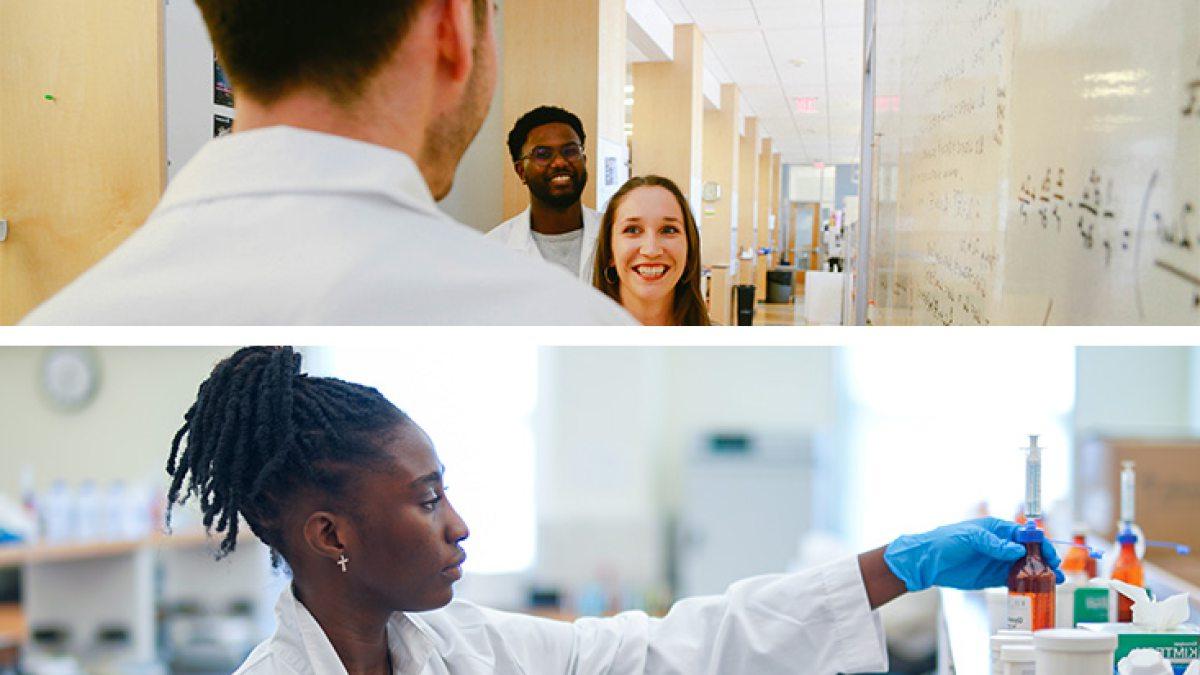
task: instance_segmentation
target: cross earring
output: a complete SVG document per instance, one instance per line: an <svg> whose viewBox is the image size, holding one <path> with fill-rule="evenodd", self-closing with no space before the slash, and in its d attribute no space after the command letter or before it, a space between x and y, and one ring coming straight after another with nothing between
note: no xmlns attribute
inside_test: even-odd
<svg viewBox="0 0 1200 675"><path fill-rule="evenodd" d="M340 559L336 562L340 567L342 572L345 573L347 570L346 566L349 560L343 552L340 557Z"/></svg>

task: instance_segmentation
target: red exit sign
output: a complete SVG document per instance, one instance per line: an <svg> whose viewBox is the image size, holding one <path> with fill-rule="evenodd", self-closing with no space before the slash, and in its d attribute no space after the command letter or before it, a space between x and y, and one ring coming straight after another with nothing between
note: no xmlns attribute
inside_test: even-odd
<svg viewBox="0 0 1200 675"><path fill-rule="evenodd" d="M797 112L804 114L815 114L819 112L817 107L818 99L817 97L797 97L795 100L797 108Z"/></svg>

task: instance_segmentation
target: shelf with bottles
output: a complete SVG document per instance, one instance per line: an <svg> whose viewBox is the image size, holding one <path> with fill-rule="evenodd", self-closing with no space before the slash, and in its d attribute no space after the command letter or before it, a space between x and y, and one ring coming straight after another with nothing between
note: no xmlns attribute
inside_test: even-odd
<svg viewBox="0 0 1200 675"><path fill-rule="evenodd" d="M25 627L17 641L25 657L38 663L56 661L75 663L79 672L99 672L102 664L120 663L130 667L130 672L171 672L174 667L225 658L216 671L230 672L273 627L271 607L287 577L271 570L266 547L250 535L240 539L237 552L219 561L214 560L215 545L194 523L171 534L155 534L136 540L78 542L17 547L23 550L5 552L21 563L21 603L18 611Z"/></svg>
<svg viewBox="0 0 1200 675"><path fill-rule="evenodd" d="M144 537L114 540L96 540L0 544L0 568L13 567L29 564L112 557L130 554L144 548L161 548L202 546L209 542L207 536L201 529L189 529L171 534L157 533Z"/></svg>

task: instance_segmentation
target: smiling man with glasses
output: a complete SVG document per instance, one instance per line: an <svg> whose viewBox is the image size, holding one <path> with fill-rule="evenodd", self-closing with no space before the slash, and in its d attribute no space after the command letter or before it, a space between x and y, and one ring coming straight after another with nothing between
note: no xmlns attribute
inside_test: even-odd
<svg viewBox="0 0 1200 675"><path fill-rule="evenodd" d="M512 249L536 256L563 267L590 285L596 240L601 216L594 210L581 205L580 198L588 179L584 146L586 138L580 118L562 108L543 106L522 115L508 135L508 146L515 172L530 191L530 206L520 214L496 227L487 236Z"/></svg>

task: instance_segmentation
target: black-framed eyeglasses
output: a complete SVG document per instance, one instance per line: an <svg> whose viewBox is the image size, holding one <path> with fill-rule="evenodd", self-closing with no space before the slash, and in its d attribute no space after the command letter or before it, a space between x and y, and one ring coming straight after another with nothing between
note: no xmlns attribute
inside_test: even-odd
<svg viewBox="0 0 1200 675"><path fill-rule="evenodd" d="M581 160L584 156L584 151L582 146L576 143L569 143L557 149L549 146L536 146L527 154L519 159L521 160L530 159L536 163L543 166L548 165L553 161L556 155L561 157L568 162L576 162Z"/></svg>

